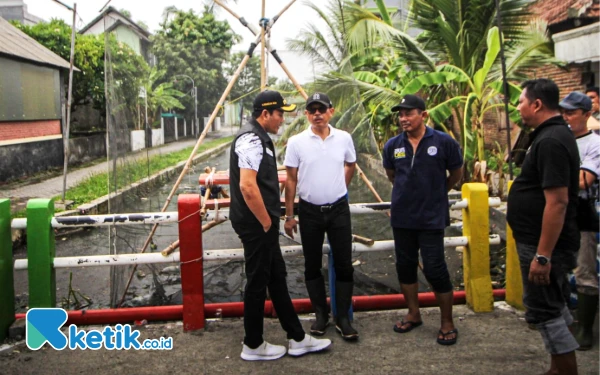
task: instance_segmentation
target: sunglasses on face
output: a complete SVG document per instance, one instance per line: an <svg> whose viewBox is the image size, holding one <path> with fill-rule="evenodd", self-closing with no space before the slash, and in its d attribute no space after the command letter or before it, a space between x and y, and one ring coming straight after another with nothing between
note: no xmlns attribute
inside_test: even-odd
<svg viewBox="0 0 600 375"><path fill-rule="evenodd" d="M324 106L319 106L317 107L310 107L306 109L309 114L314 114L318 111L320 114L324 114L327 112L328 108Z"/></svg>

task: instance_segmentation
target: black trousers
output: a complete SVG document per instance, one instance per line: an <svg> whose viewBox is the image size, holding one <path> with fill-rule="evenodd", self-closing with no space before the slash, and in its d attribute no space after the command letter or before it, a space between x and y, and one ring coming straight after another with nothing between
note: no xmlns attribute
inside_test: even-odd
<svg viewBox="0 0 600 375"><path fill-rule="evenodd" d="M245 331L244 344L251 348L256 348L263 343L263 333L264 307L267 288L271 298L282 328L287 332L287 338L299 341L303 340L305 334L294 308L288 291L286 278L287 274L286 267L279 243L279 218L272 217L272 226L266 234L257 220L249 220L245 222L232 222L232 226L242 241L244 249L245 269L247 280L244 296L244 325Z"/></svg>
<svg viewBox="0 0 600 375"><path fill-rule="evenodd" d="M402 284L414 284L418 282L417 272L419 261L419 249L423 263L423 272L426 278L431 285L434 292L441 293L446 293L452 291L453 287L450 278L445 259L444 246L444 230L420 230L414 229L392 228L395 244L396 266L399 282Z"/></svg>
<svg viewBox="0 0 600 375"><path fill-rule="evenodd" d="M305 261L305 279L309 281L321 277L322 259L322 251L325 233L327 233L332 253L335 260L334 265L337 281L352 282L354 269L351 262L352 250L352 234L350 213L348 200L344 197L330 205L317 206L303 200L299 201L299 213L300 231Z"/></svg>

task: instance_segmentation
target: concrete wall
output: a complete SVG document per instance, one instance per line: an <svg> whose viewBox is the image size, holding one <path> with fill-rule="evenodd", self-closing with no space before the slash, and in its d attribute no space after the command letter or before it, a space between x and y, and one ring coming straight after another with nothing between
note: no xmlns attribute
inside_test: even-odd
<svg viewBox="0 0 600 375"><path fill-rule="evenodd" d="M105 122L102 113L98 110L94 109L92 104L88 104L86 105L77 105L74 110L71 114L71 120L70 129L71 133L76 132L88 132L92 129L105 129Z"/></svg>
<svg viewBox="0 0 600 375"><path fill-rule="evenodd" d="M69 139L69 149L70 153L69 158L69 165L76 165L101 158L106 158L106 143L105 134L97 134L92 136L73 138Z"/></svg>
<svg viewBox="0 0 600 375"><path fill-rule="evenodd" d="M139 150L145 148L145 131L143 130L134 130L136 131L131 131L131 151L134 151Z"/></svg>
<svg viewBox="0 0 600 375"><path fill-rule="evenodd" d="M45 171L51 168L61 167L63 164L63 139L55 139L41 142L34 142L10 145L0 147L0 160L3 160L0 164L0 182L2 183L19 178L28 176L35 173Z"/></svg>
<svg viewBox="0 0 600 375"><path fill-rule="evenodd" d="M162 129L152 129L152 146L155 147L164 144L164 134Z"/></svg>
<svg viewBox="0 0 600 375"><path fill-rule="evenodd" d="M127 27L122 25L116 28L115 31L117 35L117 39L122 42L128 45L136 54L141 55L141 50L140 39L137 34Z"/></svg>

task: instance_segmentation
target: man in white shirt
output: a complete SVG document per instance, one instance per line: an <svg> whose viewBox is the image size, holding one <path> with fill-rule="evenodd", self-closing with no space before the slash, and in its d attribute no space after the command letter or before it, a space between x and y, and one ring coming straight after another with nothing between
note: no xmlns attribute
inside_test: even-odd
<svg viewBox="0 0 600 375"><path fill-rule="evenodd" d="M564 119L569 124L577 142L581 162L579 184L579 197L586 199L593 199L598 193L598 177L600 173L600 137L587 128L587 122L593 111L593 103L588 96L580 92L570 92L560 103ZM578 322L575 337L580 345L579 350L590 350L593 344L593 327L599 298L598 277L596 266L598 239L597 241L598 229L596 226L595 231L585 231L580 229L580 247L578 253L575 275L578 295L578 306L577 310Z"/></svg>
<svg viewBox="0 0 600 375"><path fill-rule="evenodd" d="M324 335L329 319L324 280L321 270L322 266L322 249L326 232L334 260L334 267L336 275L335 289L336 311L336 329L345 340L358 340L358 333L350 324L348 313L351 306L353 286L353 268L351 260L352 243L351 222L347 192L347 188L355 172L356 154L351 136L346 132L333 127L328 123L334 113L334 108L328 96L323 93L315 93L307 99L305 113L310 124L309 128L289 139L284 163L287 171L287 177L285 193L286 213L285 232L292 237L297 230L297 222L301 223L300 232L305 260L305 279L309 296L316 313L316 321L311 327L311 333L315 335ZM297 192L300 199L298 211L299 221L294 218L294 199Z"/></svg>

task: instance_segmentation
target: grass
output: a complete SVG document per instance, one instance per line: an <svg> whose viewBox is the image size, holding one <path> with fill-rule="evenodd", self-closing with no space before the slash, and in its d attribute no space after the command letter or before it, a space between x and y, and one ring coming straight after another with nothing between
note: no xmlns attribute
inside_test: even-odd
<svg viewBox="0 0 600 375"><path fill-rule="evenodd" d="M163 155L155 155L149 158L149 161L140 159L117 166L117 170L116 177L111 179L111 185L117 184L117 190L124 188L132 183L140 180L162 170L173 166L180 162L189 159L193 146L179 151ZM71 200L76 205L86 203L108 194L109 190L109 181L107 173L102 173L93 176L74 187L66 191L66 200ZM218 146L232 140L233 136L214 140L201 144L196 154L198 154ZM111 191L115 191L113 185ZM54 199L62 198L59 196Z"/></svg>
<svg viewBox="0 0 600 375"><path fill-rule="evenodd" d="M111 178L111 185L117 184L119 190L131 184L162 170L173 166L188 159L192 151L193 147L189 147L182 150L167 154L150 156L149 160L143 159L134 160L117 166L116 178ZM75 206L89 202L106 195L109 193L109 182L108 173L103 173L92 175L87 179L67 190L65 197L67 201L73 201ZM232 140L233 136L208 141L200 145L196 154L197 155L205 151L216 147ZM26 210L18 210L11 215L16 218L26 216ZM56 200L62 200L62 194L53 198ZM113 185L111 191L115 190Z"/></svg>

